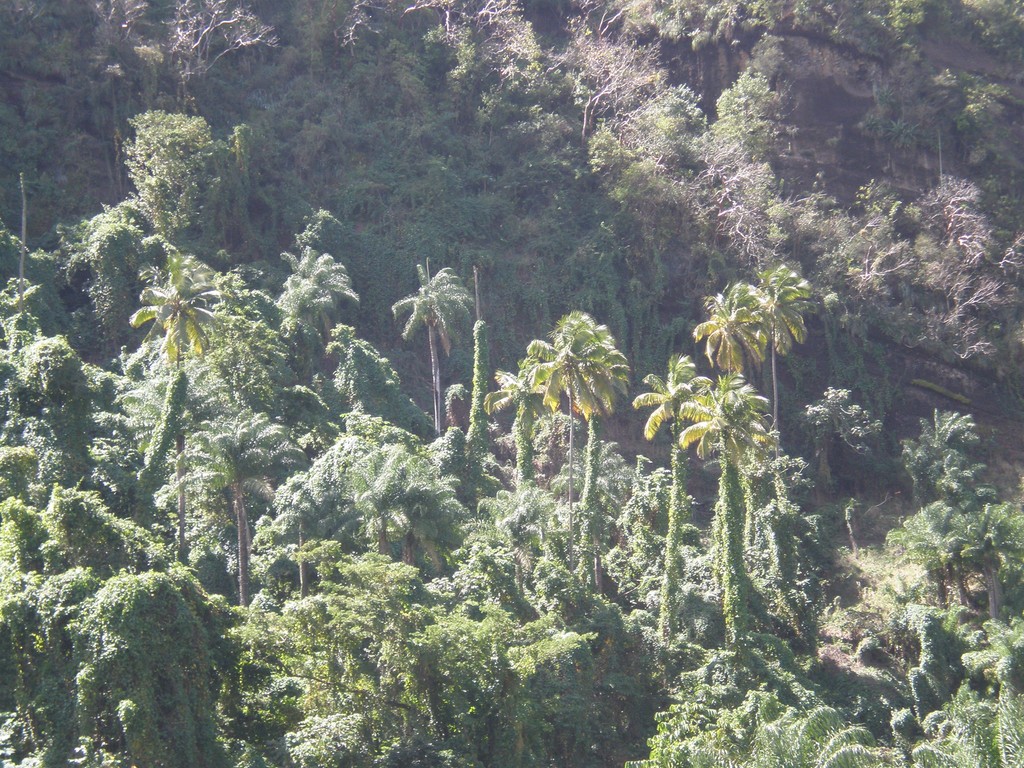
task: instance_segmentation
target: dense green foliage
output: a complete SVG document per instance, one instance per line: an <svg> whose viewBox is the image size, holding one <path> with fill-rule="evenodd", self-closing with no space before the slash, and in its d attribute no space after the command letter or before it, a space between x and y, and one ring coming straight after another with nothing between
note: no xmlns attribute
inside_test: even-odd
<svg viewBox="0 0 1024 768"><path fill-rule="evenodd" d="M1024 758L1024 535L1019 434L1024 411L1024 155L1024 11L1016 0L730 0L262 2L239 0L3 0L0 12L0 766L315 768L598 766L1017 766Z"/></svg>

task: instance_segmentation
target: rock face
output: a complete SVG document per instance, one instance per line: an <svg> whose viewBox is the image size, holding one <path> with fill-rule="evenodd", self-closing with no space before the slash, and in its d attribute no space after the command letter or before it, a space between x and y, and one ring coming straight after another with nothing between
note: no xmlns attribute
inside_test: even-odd
<svg viewBox="0 0 1024 768"><path fill-rule="evenodd" d="M1024 70L1017 71L964 40L923 40L918 47L921 56L910 57L895 49L880 57L833 41L817 33L790 28L759 36L751 34L692 52L685 41L662 46L663 59L677 80L686 83L702 96L702 106L712 115L716 98L750 65L770 76L783 102L777 157L773 165L794 195L823 190L844 204L853 201L859 187L883 177L894 188L915 197L938 182L941 173L973 177L986 166L1024 168L1024 160L1016 150L1024 141ZM972 87L988 99L981 127L967 125L970 111L980 108L969 101Z"/></svg>

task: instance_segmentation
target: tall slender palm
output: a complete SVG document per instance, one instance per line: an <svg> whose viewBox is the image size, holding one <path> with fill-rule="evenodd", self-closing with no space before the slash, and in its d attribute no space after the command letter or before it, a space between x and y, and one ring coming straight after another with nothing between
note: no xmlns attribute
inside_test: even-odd
<svg viewBox="0 0 1024 768"><path fill-rule="evenodd" d="M652 441L663 424L671 423L671 472L672 482L670 496L659 626L663 640L669 641L673 632L672 619L679 574L679 554L683 525L689 521L689 511L685 472L684 451L679 441L683 423L682 410L684 405L711 386L711 380L696 375L696 367L690 356L674 355L669 359L667 377L663 380L655 374L648 375L643 381L651 390L638 396L633 401L634 408L654 407L645 425L644 437Z"/></svg>
<svg viewBox="0 0 1024 768"><path fill-rule="evenodd" d="M542 413L543 405L543 394L532 382L532 372L527 365L528 359L520 366L518 374L500 370L495 373L495 380L500 388L487 394L483 403L485 411L489 414L501 411L515 405L516 413L512 429L516 451L516 486L521 487L533 480L533 443L532 436L534 419Z"/></svg>
<svg viewBox="0 0 1024 768"><path fill-rule="evenodd" d="M595 415L611 412L615 393L625 392L629 370L626 358L616 347L614 338L607 327L599 324L587 313L575 310L560 319L551 335L551 342L534 339L527 348L532 385L543 393L543 401L553 412L560 407L563 395L567 396L570 419L569 462L570 469L569 488L569 560L572 567L573 513L574 485L572 470L574 459L574 430L573 415L578 414L588 421Z"/></svg>
<svg viewBox="0 0 1024 768"><path fill-rule="evenodd" d="M402 331L403 339L409 339L419 327L426 326L431 360L435 428L437 436L441 434L442 395L437 347L439 341L447 356L450 352L452 337L458 324L468 324L473 299L460 280L450 268L444 268L431 278L427 266L416 265L420 284L418 292L400 300L391 307L395 317L408 313L409 317Z"/></svg>
<svg viewBox="0 0 1024 768"><path fill-rule="evenodd" d="M763 418L768 402L739 374L725 374L713 386L699 393L682 407L681 416L691 422L680 434L680 443L684 448L694 444L701 459L717 452L722 468L714 525L715 552L714 557L715 575L723 593L723 610L731 641L736 642L746 629L748 584L743 559L743 525L744 503L739 471L740 462L749 455L758 453L774 443Z"/></svg>
<svg viewBox="0 0 1024 768"><path fill-rule="evenodd" d="M812 308L810 283L787 265L782 264L759 274L760 283L757 289L758 306L771 356L771 371L773 394L772 425L779 431L778 402L777 355L786 355L795 343L802 343L806 337L806 328L803 315Z"/></svg>
<svg viewBox="0 0 1024 768"><path fill-rule="evenodd" d="M242 606L248 606L250 598L250 572L249 565L252 541L246 504L247 495L255 494L269 499L273 496L271 476L276 470L302 462L304 453L292 443L285 428L274 423L263 413L241 412L229 418L206 424L197 436L203 461L205 479L228 491L237 528L239 601Z"/></svg>
<svg viewBox="0 0 1024 768"><path fill-rule="evenodd" d="M214 273L210 268L193 257L175 252L168 257L166 272L151 267L143 271L142 277L151 284L140 294L143 306L131 316L130 323L135 328L152 321L148 337L163 333L161 349L166 360L175 367L174 377L168 390L168 404L183 402L184 398L174 396L186 388L183 363L186 353L201 355L209 346L208 328L214 324L215 318L212 308L223 296L213 283ZM185 533L186 501L184 484L185 468L184 464L185 432L179 429L175 435L176 449L176 479L178 490L178 557L184 561L186 548ZM182 414L167 408L167 419L180 423Z"/></svg>
<svg viewBox="0 0 1024 768"><path fill-rule="evenodd" d="M757 365L764 360L767 337L764 331L759 309L759 301L756 289L745 283L736 283L722 293L707 298L704 305L709 319L695 327L693 335L696 342L706 338L706 357L719 368L729 372L743 372L746 361Z"/></svg>

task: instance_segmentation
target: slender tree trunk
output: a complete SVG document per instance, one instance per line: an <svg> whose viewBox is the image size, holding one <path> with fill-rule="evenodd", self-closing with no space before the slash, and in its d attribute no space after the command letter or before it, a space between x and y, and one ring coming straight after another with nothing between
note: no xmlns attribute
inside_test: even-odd
<svg viewBox="0 0 1024 768"><path fill-rule="evenodd" d="M433 326L428 326L428 338L432 370L432 383L434 403L434 415L436 435L439 437L442 433L441 420L441 399L440 384L439 361L437 351L436 333Z"/></svg>
<svg viewBox="0 0 1024 768"><path fill-rule="evenodd" d="M574 435L573 399L570 391L569 398L569 484L568 507L568 544L567 557L569 569L573 570L575 564L573 553L574 531Z"/></svg>
<svg viewBox="0 0 1024 768"><path fill-rule="evenodd" d="M602 522L598 506L596 489L598 465L598 440L599 420L595 414L588 422L588 439L586 451L586 460L584 486L581 501L584 516L589 523L590 533L589 542L593 559L593 582L595 590L599 593L603 593L603 570L601 558L601 536Z"/></svg>
<svg viewBox="0 0 1024 768"><path fill-rule="evenodd" d="M937 571L936 576L938 596L940 607L944 608L948 607L948 578L952 578L951 571L951 566L947 565Z"/></svg>
<svg viewBox="0 0 1024 768"><path fill-rule="evenodd" d="M675 631L674 610L679 577L679 554L682 527L686 513L685 467L683 450L678 446L678 426L673 421L672 438L671 471L672 480L668 519L659 619L659 628L662 639L666 644L670 642Z"/></svg>
<svg viewBox="0 0 1024 768"><path fill-rule="evenodd" d="M299 567L300 596L304 598L308 596L309 591L308 576L308 566L302 554L300 554ZM302 520L299 520L298 527L298 542L300 551L305 544L304 527Z"/></svg>
<svg viewBox="0 0 1024 768"><path fill-rule="evenodd" d="M378 528L377 537L378 553L385 556L390 556L390 545L387 538L386 522L382 519L379 530Z"/></svg>
<svg viewBox="0 0 1024 768"><path fill-rule="evenodd" d="M186 499L184 479L185 475L184 457L185 447L185 435L182 431L176 435L176 472L177 494L177 522L178 544L178 558L180 562L185 563L187 559L186 530Z"/></svg>
<svg viewBox="0 0 1024 768"><path fill-rule="evenodd" d="M231 491L235 512L238 535L238 571L239 601L241 606L245 607L249 605L249 591L250 587L249 576L250 567L249 563L251 546L246 509L245 509L243 492L238 484L232 484Z"/></svg>
<svg viewBox="0 0 1024 768"><path fill-rule="evenodd" d="M1001 587L998 576L998 562L993 562L989 559L984 566L984 572L988 595L988 605L990 618L994 619L998 619L1002 605L1002 594Z"/></svg>
<svg viewBox="0 0 1024 768"><path fill-rule="evenodd" d="M779 405L777 367L777 355L774 343L771 343L771 363L773 394L773 418L772 425L778 436L778 439L775 445L775 453L777 459L779 457L781 440L781 433L779 423Z"/></svg>
<svg viewBox="0 0 1024 768"><path fill-rule="evenodd" d="M958 599L961 606L969 607L971 602L965 581L965 575L962 567L957 567L953 575L956 583L958 594Z"/></svg>
<svg viewBox="0 0 1024 768"><path fill-rule="evenodd" d="M20 184L21 201L22 205L21 210L21 239L19 265L18 292L18 310L19 314L23 312L24 308L24 271L27 252L27 198L25 188L25 179L23 171L19 176Z"/></svg>
<svg viewBox="0 0 1024 768"><path fill-rule="evenodd" d="M407 532L404 537L402 549L402 562L410 566L415 565L415 557L414 550L415 540L412 532Z"/></svg>

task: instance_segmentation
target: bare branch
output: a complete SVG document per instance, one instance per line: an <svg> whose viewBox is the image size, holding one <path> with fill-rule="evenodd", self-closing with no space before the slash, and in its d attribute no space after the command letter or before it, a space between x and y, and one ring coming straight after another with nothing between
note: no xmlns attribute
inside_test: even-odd
<svg viewBox="0 0 1024 768"><path fill-rule="evenodd" d="M169 44L171 53L177 63L182 80L187 81L195 76L204 74L222 57L230 52L259 45L276 46L277 40L272 27L262 22L250 8L242 3L234 4L229 0L179 0L176 9L175 18L170 24Z"/></svg>

